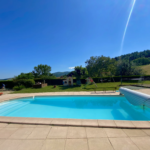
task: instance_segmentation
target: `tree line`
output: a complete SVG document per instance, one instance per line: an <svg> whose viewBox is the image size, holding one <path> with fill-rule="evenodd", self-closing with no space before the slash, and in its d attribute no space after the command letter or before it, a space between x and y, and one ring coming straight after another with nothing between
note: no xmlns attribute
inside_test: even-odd
<svg viewBox="0 0 150 150"><path fill-rule="evenodd" d="M80 66L76 66L74 70L75 71L70 72L67 76L72 76L76 77L78 79L88 77L88 76L93 77L115 76L127 75L125 76L133 75L141 75L145 73L138 67L136 66L150 64L150 50L146 50L142 52L135 52L130 54L124 55L122 55L119 57L112 58L103 56L93 56L86 60L85 62L86 66L84 67ZM44 80L45 79L52 79L56 78L51 72L51 66L47 65L40 64L40 65L34 67L33 71L32 71L28 73L22 73L19 75L14 78L16 79L29 79L40 78ZM62 76L65 77L67 77L66 76Z"/></svg>

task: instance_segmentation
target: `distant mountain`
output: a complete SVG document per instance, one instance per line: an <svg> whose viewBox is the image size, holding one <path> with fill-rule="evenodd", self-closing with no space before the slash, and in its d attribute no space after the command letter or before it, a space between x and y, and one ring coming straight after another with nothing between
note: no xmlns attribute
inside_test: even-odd
<svg viewBox="0 0 150 150"><path fill-rule="evenodd" d="M66 71L64 72L57 72L51 74L55 75L53 76L60 77L64 75L68 75L66 74L70 73L70 71Z"/></svg>
<svg viewBox="0 0 150 150"><path fill-rule="evenodd" d="M7 78L5 79L0 79L1 80L10 80L14 78Z"/></svg>

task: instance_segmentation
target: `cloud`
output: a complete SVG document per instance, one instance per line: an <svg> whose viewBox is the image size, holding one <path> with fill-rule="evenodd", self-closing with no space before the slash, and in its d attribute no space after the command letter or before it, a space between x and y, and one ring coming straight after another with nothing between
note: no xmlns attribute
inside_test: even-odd
<svg viewBox="0 0 150 150"><path fill-rule="evenodd" d="M69 69L74 69L76 67L69 67Z"/></svg>

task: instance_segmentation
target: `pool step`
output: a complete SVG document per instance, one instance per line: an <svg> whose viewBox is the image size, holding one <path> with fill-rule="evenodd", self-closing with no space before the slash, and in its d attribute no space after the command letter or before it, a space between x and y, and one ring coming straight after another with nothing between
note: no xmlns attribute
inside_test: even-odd
<svg viewBox="0 0 150 150"><path fill-rule="evenodd" d="M0 108L0 116L7 116L11 113L18 110L19 109L29 104L29 102L17 102L19 103L14 103L12 106L12 103L11 103L7 105L6 104L4 108L3 106L1 107Z"/></svg>

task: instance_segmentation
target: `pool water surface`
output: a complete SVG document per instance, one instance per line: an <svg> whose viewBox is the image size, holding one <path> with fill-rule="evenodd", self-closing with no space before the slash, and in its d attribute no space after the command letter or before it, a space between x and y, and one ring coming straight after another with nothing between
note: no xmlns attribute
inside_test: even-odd
<svg viewBox="0 0 150 150"><path fill-rule="evenodd" d="M129 103L127 99L123 96L42 96L40 97L38 96L33 98L33 97L17 99L12 100L3 102L0 103L0 116L22 117L28 117L49 118L60 118L81 119L93 119L114 120L150 120L150 108L144 108L144 110L142 106L135 106Z"/></svg>

